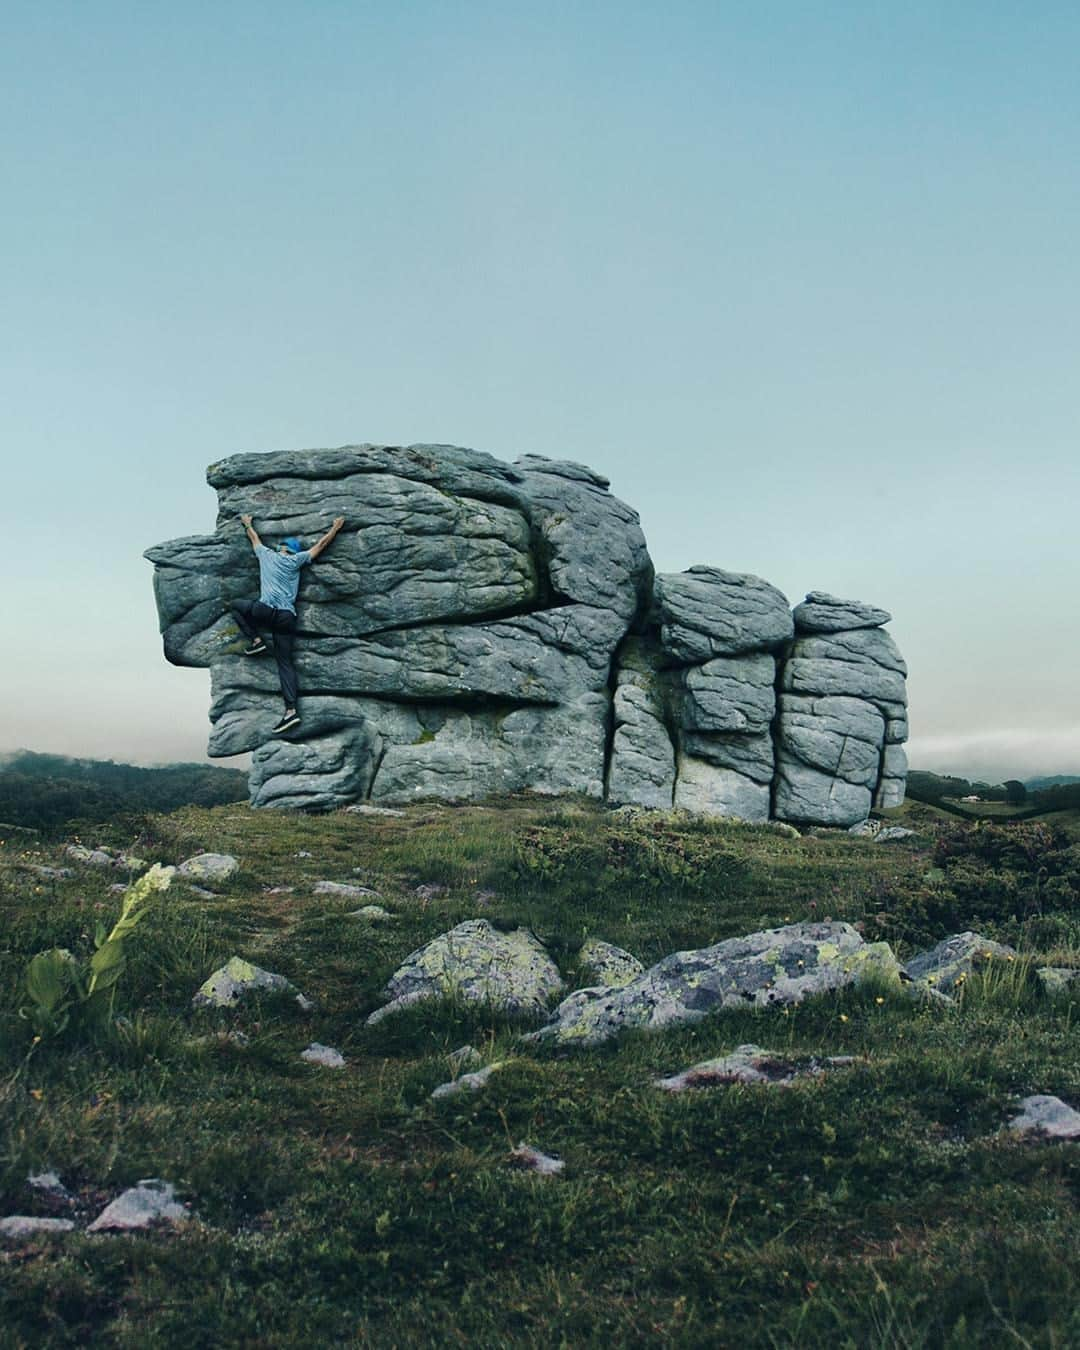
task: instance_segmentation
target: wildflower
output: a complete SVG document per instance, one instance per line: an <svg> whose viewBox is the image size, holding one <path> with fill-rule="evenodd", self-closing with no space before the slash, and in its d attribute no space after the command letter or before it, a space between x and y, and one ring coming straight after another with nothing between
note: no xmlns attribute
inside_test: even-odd
<svg viewBox="0 0 1080 1350"><path fill-rule="evenodd" d="M848 1015L844 1014L840 1014L840 1020L843 1022L848 1022Z"/></svg>
<svg viewBox="0 0 1080 1350"><path fill-rule="evenodd" d="M885 1000L882 996L877 996L875 999L875 1003L879 1005L883 1004Z"/></svg>

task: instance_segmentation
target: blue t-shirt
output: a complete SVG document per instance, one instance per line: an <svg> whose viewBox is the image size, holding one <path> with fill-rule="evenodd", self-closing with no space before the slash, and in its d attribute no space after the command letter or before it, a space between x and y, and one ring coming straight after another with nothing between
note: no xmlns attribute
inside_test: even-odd
<svg viewBox="0 0 1080 1350"><path fill-rule="evenodd" d="M255 549L260 571L260 601L270 607L295 612L295 602L298 589L300 568L312 560L309 550L286 554L276 552L260 543Z"/></svg>

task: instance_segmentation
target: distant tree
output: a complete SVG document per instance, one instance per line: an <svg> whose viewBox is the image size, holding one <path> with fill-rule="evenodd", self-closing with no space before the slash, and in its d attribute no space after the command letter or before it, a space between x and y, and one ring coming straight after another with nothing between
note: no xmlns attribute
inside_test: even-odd
<svg viewBox="0 0 1080 1350"><path fill-rule="evenodd" d="M1006 780L1002 785L1005 792L1005 800L1007 804L1016 806L1023 805L1027 799L1027 790L1023 782L1016 780Z"/></svg>

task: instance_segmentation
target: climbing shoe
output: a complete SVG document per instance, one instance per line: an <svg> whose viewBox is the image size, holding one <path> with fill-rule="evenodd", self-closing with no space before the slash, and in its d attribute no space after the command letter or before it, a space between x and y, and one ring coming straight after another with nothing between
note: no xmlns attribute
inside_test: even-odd
<svg viewBox="0 0 1080 1350"><path fill-rule="evenodd" d="M272 734L282 734L300 725L301 719L297 713L293 713L283 717L279 723L272 728Z"/></svg>
<svg viewBox="0 0 1080 1350"><path fill-rule="evenodd" d="M269 650L267 644L260 638L253 640L250 646L246 647L243 651L244 656L254 656L262 654Z"/></svg>

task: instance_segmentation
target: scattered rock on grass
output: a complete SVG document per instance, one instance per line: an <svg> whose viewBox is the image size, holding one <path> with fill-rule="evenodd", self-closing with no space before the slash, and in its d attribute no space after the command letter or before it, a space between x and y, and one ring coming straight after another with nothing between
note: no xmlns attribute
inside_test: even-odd
<svg viewBox="0 0 1080 1350"><path fill-rule="evenodd" d="M72 1231L75 1227L74 1221L67 1219L17 1215L0 1218L0 1236L8 1238L21 1238L38 1234L62 1233Z"/></svg>
<svg viewBox="0 0 1080 1350"><path fill-rule="evenodd" d="M546 1013L549 999L564 987L559 971L541 943L523 927L508 933L498 932L486 919L467 920L410 954L390 979L385 991L391 1002L372 1013L366 1021L372 1026L394 1011L423 1000L451 997L470 1002L485 1002L505 1012L535 1014Z"/></svg>
<svg viewBox="0 0 1080 1350"><path fill-rule="evenodd" d="M534 1171L542 1175L557 1175L564 1170L565 1162L561 1159L544 1153L524 1143L520 1144L510 1152L511 1162L516 1166L523 1169Z"/></svg>
<svg viewBox="0 0 1080 1350"><path fill-rule="evenodd" d="M460 1068L470 1064L481 1063L482 1057L479 1052L470 1044L466 1044L451 1052L447 1057L453 1067Z"/></svg>
<svg viewBox="0 0 1080 1350"><path fill-rule="evenodd" d="M367 803L362 803L349 806L344 809L347 814L389 817L404 817L406 813L401 810L391 808L374 806Z"/></svg>
<svg viewBox="0 0 1080 1350"><path fill-rule="evenodd" d="M296 1001L303 1011L310 1011L314 1005L283 976L264 970L234 955L227 963L208 978L193 997L194 1006L232 1007L244 996L256 990L292 993L296 995Z"/></svg>
<svg viewBox="0 0 1080 1350"><path fill-rule="evenodd" d="M430 900L439 898L447 893L449 888L445 885L437 883L427 883L418 885L414 889L414 893L423 900Z"/></svg>
<svg viewBox="0 0 1080 1350"><path fill-rule="evenodd" d="M1037 968L1035 973L1044 991L1049 994L1056 994L1067 992L1080 978L1080 968L1051 967L1046 966Z"/></svg>
<svg viewBox="0 0 1080 1350"><path fill-rule="evenodd" d="M854 1056L833 1056L823 1059L811 1058L800 1063L794 1058L767 1051L753 1044L743 1044L726 1056L701 1062L674 1076L654 1080L655 1086L669 1092L677 1093L693 1088L715 1086L734 1083L756 1083L787 1087L798 1078L819 1075L827 1069L849 1066L857 1061Z"/></svg>
<svg viewBox="0 0 1080 1350"><path fill-rule="evenodd" d="M916 985L926 985L941 993L948 993L964 982L975 969L993 960L1012 961L1017 955L1013 948L983 937L972 931L949 936L927 951L920 953L905 963L904 971Z"/></svg>
<svg viewBox="0 0 1080 1350"><path fill-rule="evenodd" d="M340 896L350 898L356 898L368 896L378 896L378 892L368 887L352 883L342 883L326 880L316 881L313 887L314 893Z"/></svg>
<svg viewBox="0 0 1080 1350"><path fill-rule="evenodd" d="M340 1051L335 1048L312 1042L301 1054L301 1058L307 1062L330 1068L344 1068L346 1062Z"/></svg>
<svg viewBox="0 0 1080 1350"><path fill-rule="evenodd" d="M433 1100L441 1099L464 1092L480 1090L487 1082L492 1075L504 1067L508 1061L496 1061L484 1068L474 1072L466 1073L435 1088L431 1094Z"/></svg>
<svg viewBox="0 0 1080 1350"><path fill-rule="evenodd" d="M876 836L876 843L882 843L897 842L914 836L916 832L908 828L896 826L892 826L881 829Z"/></svg>
<svg viewBox="0 0 1080 1350"><path fill-rule="evenodd" d="M231 878L239 868L239 861L233 855L212 853L202 853L186 860L177 867L177 875L187 880L206 881L221 883Z"/></svg>
<svg viewBox="0 0 1080 1350"><path fill-rule="evenodd" d="M74 860L87 865L105 868L114 866L114 859L109 853L102 849L89 849L81 845L69 845L65 849L65 853Z"/></svg>
<svg viewBox="0 0 1080 1350"><path fill-rule="evenodd" d="M623 988L644 972L644 965L628 952L614 945L595 938L589 938L583 943L578 955L577 965L588 977L591 985L609 988Z"/></svg>
<svg viewBox="0 0 1080 1350"><path fill-rule="evenodd" d="M112 1201L88 1227L87 1232L139 1230L148 1228L156 1222L171 1223L188 1217L187 1208L175 1200L175 1191L172 1184L157 1178L141 1180Z"/></svg>
<svg viewBox="0 0 1080 1350"><path fill-rule="evenodd" d="M65 867L56 867L34 864L28 864L28 870L42 879L51 880L61 880L71 878L74 874L73 869Z"/></svg>
<svg viewBox="0 0 1080 1350"><path fill-rule="evenodd" d="M1033 1134L1052 1138L1070 1140L1080 1138L1080 1113L1056 1096L1048 1095L1031 1095L1020 1101L1021 1112L1004 1128L1023 1134Z"/></svg>
<svg viewBox="0 0 1080 1350"><path fill-rule="evenodd" d="M38 1174L29 1174L27 1178L27 1184L33 1189L58 1202L69 1203L73 1201L73 1196L62 1183L58 1173L53 1170L48 1170Z"/></svg>
<svg viewBox="0 0 1080 1350"><path fill-rule="evenodd" d="M367 905L349 913L346 917L356 918L379 923L393 921L394 915L381 906L375 905Z"/></svg>
<svg viewBox="0 0 1080 1350"><path fill-rule="evenodd" d="M892 983L900 990L900 966L888 943L866 944L854 927L842 922L803 922L732 939L703 949L673 953L621 989L582 989L566 998L556 1010L550 1023L527 1038L571 1045L596 1044L612 1037L625 1028L656 1028L698 1020L724 1008L759 1007L797 1002L811 995L856 983L871 973Z"/></svg>

